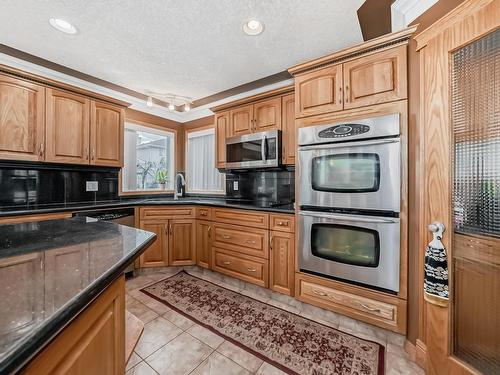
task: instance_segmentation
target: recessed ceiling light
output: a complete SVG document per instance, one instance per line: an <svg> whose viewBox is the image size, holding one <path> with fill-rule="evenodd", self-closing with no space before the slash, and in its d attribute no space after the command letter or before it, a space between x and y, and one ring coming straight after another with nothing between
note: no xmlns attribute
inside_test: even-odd
<svg viewBox="0 0 500 375"><path fill-rule="evenodd" d="M264 29L264 27L263 23L257 20L253 19L251 19L243 24L243 30L247 35L254 36L258 35L262 33Z"/></svg>
<svg viewBox="0 0 500 375"><path fill-rule="evenodd" d="M62 32L69 34L76 34L77 30L75 26L74 26L70 23L62 19L56 18L50 18L49 21L50 25L56 29Z"/></svg>

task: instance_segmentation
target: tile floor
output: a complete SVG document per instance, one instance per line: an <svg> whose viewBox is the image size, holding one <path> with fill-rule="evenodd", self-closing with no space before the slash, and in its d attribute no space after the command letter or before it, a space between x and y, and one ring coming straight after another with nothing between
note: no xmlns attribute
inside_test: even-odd
<svg viewBox="0 0 500 375"><path fill-rule="evenodd" d="M242 374L275 375L285 373L236 346L157 301L140 292L140 288L177 273L183 268L193 275L218 284L232 290L287 310L357 336L376 341L386 346L386 374L409 374L421 375L425 372L409 359L403 348L404 337L386 330L363 323L311 305L305 304L290 297L217 273L197 267L170 267L140 270L140 274L126 282L126 305L128 310L144 322L145 326L143 333L127 366L126 375L180 375L185 374L202 375L237 375Z"/></svg>

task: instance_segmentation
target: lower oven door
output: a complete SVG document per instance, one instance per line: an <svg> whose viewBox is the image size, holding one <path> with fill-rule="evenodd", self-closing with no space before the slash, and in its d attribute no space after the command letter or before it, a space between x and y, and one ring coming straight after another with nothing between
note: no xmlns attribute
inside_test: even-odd
<svg viewBox="0 0 500 375"><path fill-rule="evenodd" d="M306 211L301 211L299 217L299 269L303 271L364 285L369 287L399 292L400 260L400 223L398 218L337 214Z"/></svg>

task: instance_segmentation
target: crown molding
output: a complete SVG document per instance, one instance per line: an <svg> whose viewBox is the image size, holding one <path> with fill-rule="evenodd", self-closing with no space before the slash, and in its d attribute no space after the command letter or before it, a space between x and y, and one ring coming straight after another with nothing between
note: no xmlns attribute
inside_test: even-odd
<svg viewBox="0 0 500 375"><path fill-rule="evenodd" d="M414 20L422 14L428 9L438 2L438 0L396 0L391 6L391 18L392 32L396 32L405 28Z"/></svg>

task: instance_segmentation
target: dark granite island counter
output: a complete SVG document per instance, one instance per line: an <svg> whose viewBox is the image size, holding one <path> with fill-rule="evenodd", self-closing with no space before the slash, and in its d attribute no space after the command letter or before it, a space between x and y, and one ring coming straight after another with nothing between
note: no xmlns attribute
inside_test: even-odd
<svg viewBox="0 0 500 375"><path fill-rule="evenodd" d="M123 290L123 272L147 247L156 238L153 233L108 222L98 221L84 217L8 225L0 225L0 297L0 374L9 374L19 370L67 326L69 330L78 322L77 317L86 313L104 296L111 285L119 281ZM123 300L118 306L124 310ZM65 333L67 328L56 338L58 339Z"/></svg>

